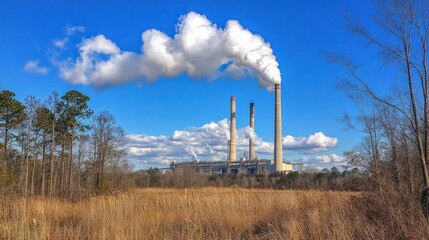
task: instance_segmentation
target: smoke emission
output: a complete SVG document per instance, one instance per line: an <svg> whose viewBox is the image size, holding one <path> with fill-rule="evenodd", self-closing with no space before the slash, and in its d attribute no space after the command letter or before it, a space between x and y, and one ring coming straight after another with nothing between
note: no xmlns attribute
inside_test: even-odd
<svg viewBox="0 0 429 240"><path fill-rule="evenodd" d="M179 22L176 27L176 34L172 37L156 29L145 30L142 34L142 42L141 53L123 51L113 42L103 35L99 35L83 40L79 45L79 56L76 60L70 59L59 62L60 74L62 78L75 84L81 84L97 86L104 86L120 84L138 79L145 81L154 81L161 77L171 78L183 73L193 78L203 78L214 79L224 76L229 76L239 79L249 74L256 74L260 81L259 85L268 89L272 89L274 84L281 82L281 76L277 61L269 44L260 36L252 33L235 20L228 21L224 29L219 28L205 16L194 12L191 12L179 18Z"/></svg>

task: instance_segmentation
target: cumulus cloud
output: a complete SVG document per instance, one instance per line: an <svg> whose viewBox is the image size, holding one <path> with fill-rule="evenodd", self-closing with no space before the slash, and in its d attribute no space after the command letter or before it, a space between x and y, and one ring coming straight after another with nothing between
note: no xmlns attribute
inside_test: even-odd
<svg viewBox="0 0 429 240"><path fill-rule="evenodd" d="M39 61L35 60L30 60L25 64L24 69L26 72L30 72L40 74L46 74L48 73L48 69L47 67L43 67L39 66Z"/></svg>
<svg viewBox="0 0 429 240"><path fill-rule="evenodd" d="M176 130L169 136L153 136L138 134L131 134L127 135L128 143L128 156L136 162L158 165L169 164L171 160L180 161L189 161L193 159L215 161L227 159L227 142L229 138L229 123L226 118L217 122L211 122L199 127L193 127L183 130ZM274 150L273 143L262 140L249 126L237 130L237 156L239 157L248 152L248 139L252 135L256 153L262 158L266 157L270 158ZM316 144L301 146L312 151L311 147L318 149L321 147ZM336 156L332 156L333 161L337 161ZM289 149L284 146L285 150Z"/></svg>
<svg viewBox="0 0 429 240"><path fill-rule="evenodd" d="M317 152L325 151L337 145L337 138L330 137L326 136L322 132L318 132L314 134L307 137L296 137L288 135L283 138L283 147L284 149Z"/></svg>
<svg viewBox="0 0 429 240"><path fill-rule="evenodd" d="M314 159L322 163L337 163L342 162L344 161L344 157L338 156L338 155L334 153L335 154L325 155L318 156Z"/></svg>
<svg viewBox="0 0 429 240"><path fill-rule="evenodd" d="M229 75L236 78L241 78L250 72L256 74L260 80L260 85L272 89L274 83L281 83L281 76L277 61L269 44L260 36L252 33L235 20L228 21L224 29L218 27L205 16L191 11L186 15L180 17L176 34L172 37L156 29L150 29L143 32L141 37L143 42L140 53L136 53L122 50L112 41L103 35L99 35L83 40L79 45L79 56L76 60L69 59L60 63L60 76L64 79L73 83L98 86L114 85L132 81L138 79L145 81L153 81L162 77L173 77L185 72L189 77L215 79L222 76ZM69 32L79 31L75 29Z"/></svg>
<svg viewBox="0 0 429 240"><path fill-rule="evenodd" d="M310 172L318 172L325 168L329 169L333 167L335 167L339 169L344 166L348 164L345 158L334 153L330 154L326 154L322 155L310 156L301 157L298 161L299 162L303 162L304 166L303 171Z"/></svg>
<svg viewBox="0 0 429 240"><path fill-rule="evenodd" d="M226 159L227 145L229 134L229 124L227 118L217 122L211 122L200 127L194 127L184 130L177 130L173 132L171 136L152 136L137 134L133 134L127 135L128 142L128 155L134 159L141 161L154 161L160 163L168 164L170 160L181 161L190 161L192 158L202 160L211 160L213 161ZM237 149L242 152L246 151L248 145L248 141L245 135L245 131L239 130L237 134ZM258 149L263 152L270 151L273 147L269 144L263 145Z"/></svg>

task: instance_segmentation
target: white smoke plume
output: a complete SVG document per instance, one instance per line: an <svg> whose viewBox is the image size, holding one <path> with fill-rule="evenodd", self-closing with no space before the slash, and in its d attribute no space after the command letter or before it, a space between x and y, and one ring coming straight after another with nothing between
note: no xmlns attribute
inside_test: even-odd
<svg viewBox="0 0 429 240"><path fill-rule="evenodd" d="M190 146L187 146L185 149L187 153L191 156L193 160L198 161L198 157L196 153L194 151Z"/></svg>
<svg viewBox="0 0 429 240"><path fill-rule="evenodd" d="M281 82L281 76L278 64L269 43L265 42L261 36L252 33L235 20L228 21L224 29L218 27L205 16L194 12L191 12L179 18L176 34L172 37L156 29L145 30L142 34L142 42L141 53L123 51L112 41L108 39L103 35L98 35L88 39L84 39L79 45L79 56L76 60L70 59L60 62L60 77L75 84L81 84L99 86L115 85L139 79L145 81L153 81L161 77L174 77L182 73L194 78L202 78L215 79L225 75L240 79L250 72L256 74L260 81L260 85L272 90L273 84Z"/></svg>

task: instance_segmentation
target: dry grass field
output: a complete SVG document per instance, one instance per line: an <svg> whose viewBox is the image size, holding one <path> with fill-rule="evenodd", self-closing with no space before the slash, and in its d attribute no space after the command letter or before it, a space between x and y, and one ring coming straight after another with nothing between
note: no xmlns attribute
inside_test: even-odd
<svg viewBox="0 0 429 240"><path fill-rule="evenodd" d="M310 191L268 190L254 190L235 188L204 188L202 189L138 189L125 193L95 197L74 203L65 201L39 198L22 198L15 200L2 200L0 207L0 239L373 239L376 235L378 239L389 238L382 234L377 224L369 222L360 211L350 203L360 197L358 193Z"/></svg>

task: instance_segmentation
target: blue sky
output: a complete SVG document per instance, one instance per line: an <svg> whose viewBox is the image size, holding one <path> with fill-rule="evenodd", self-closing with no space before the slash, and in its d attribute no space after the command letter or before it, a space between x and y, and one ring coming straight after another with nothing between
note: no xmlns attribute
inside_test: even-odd
<svg viewBox="0 0 429 240"><path fill-rule="evenodd" d="M222 133L213 134L209 131L223 131L222 119L229 119L229 96L237 96L237 125L242 137L246 137L245 128L248 124L249 102L255 102L256 132L261 141L260 157L271 157L269 149L262 146L273 141L273 92L258 87L258 77L250 73L238 80L229 75L192 77L183 72L172 77L160 77L150 83L140 75L125 83L105 87L77 84L61 75L60 63L74 64L80 57L79 48L86 40L102 35L123 52L142 54L142 33L149 29L156 29L173 39L180 17L193 12L205 17L220 29L224 29L228 20L237 20L241 26L254 34L260 35L271 47L278 63L282 78L283 135L292 137L291 144L285 144L285 159L292 161L306 161L316 166L329 167L342 164L342 153L355 147L361 139L360 133L344 130L344 125L336 120L345 112L356 113L355 106L345 95L335 87L337 80L347 75L344 70L330 63L322 56L323 52L348 53L359 61L364 61L369 65L374 62L371 57L363 54L364 45L344 29L344 13L358 16L367 24L371 18L372 4L370 0L282 1L162 1L35 1L5 0L0 2L0 86L15 92L21 101L29 94L45 100L53 90L62 94L73 88L91 96L90 106L95 112L109 110L129 135L131 151L129 158L139 169L151 166L166 167L169 160L188 160L191 152L196 152L201 160L223 158ZM96 61L107 61L109 56L101 55ZM380 82L372 85L377 88L384 87ZM377 73L369 72L370 77L377 77ZM311 141L311 136L316 139L316 143ZM194 138L188 142L186 136Z"/></svg>

